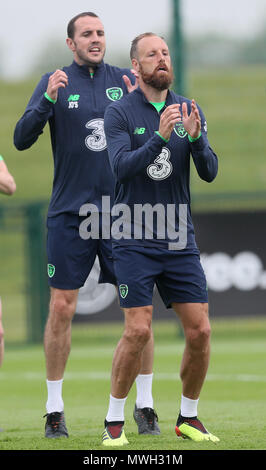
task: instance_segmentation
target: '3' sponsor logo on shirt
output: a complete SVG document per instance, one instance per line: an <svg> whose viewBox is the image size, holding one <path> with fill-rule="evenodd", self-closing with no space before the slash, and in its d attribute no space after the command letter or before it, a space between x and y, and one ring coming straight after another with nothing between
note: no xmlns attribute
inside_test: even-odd
<svg viewBox="0 0 266 470"><path fill-rule="evenodd" d="M85 139L85 144L89 150L96 151L96 152L106 150L107 146L106 138L104 130L104 119L100 118L96 118L98 119L93 119L86 123L85 127L88 129L92 129L92 133L88 136Z"/></svg>
<svg viewBox="0 0 266 470"><path fill-rule="evenodd" d="M147 173L149 177L155 180L163 180L170 176L173 170L173 167L171 162L170 161L171 154L170 150L166 147L163 147L162 151L159 156L156 157L153 164L149 165L147 168Z"/></svg>

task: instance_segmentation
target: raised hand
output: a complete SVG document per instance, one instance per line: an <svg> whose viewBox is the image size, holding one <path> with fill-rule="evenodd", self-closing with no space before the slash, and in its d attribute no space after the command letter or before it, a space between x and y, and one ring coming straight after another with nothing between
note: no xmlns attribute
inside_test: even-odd
<svg viewBox="0 0 266 470"><path fill-rule="evenodd" d="M187 105L188 104L184 102L182 103L183 125L184 127L187 132L192 138L196 138L200 135L201 127L201 121L199 112L194 99L193 101L192 99L191 106L191 111L189 116L188 114Z"/></svg>
<svg viewBox="0 0 266 470"><path fill-rule="evenodd" d="M161 115L160 121L159 132L162 137L167 140L169 140L174 127L177 122L181 121L180 104L172 104L174 105L169 105L163 112Z"/></svg>
<svg viewBox="0 0 266 470"><path fill-rule="evenodd" d="M65 72L61 70L58 69L49 77L47 89L46 91L49 97L54 100L57 100L58 93L58 89L61 87L65 88L68 84L68 78Z"/></svg>
<svg viewBox="0 0 266 470"><path fill-rule="evenodd" d="M130 93L136 89L139 85L138 75L136 71L133 69L131 69L131 73L135 76L136 80L135 79L135 84L133 85L130 79L127 75L123 75L123 77L122 77L126 85L128 92Z"/></svg>

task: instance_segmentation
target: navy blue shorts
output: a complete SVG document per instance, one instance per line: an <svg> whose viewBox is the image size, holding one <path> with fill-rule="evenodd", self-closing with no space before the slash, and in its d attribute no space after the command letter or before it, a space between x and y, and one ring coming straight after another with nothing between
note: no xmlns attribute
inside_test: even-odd
<svg viewBox="0 0 266 470"><path fill-rule="evenodd" d="M119 288L120 307L127 308L152 305L153 292L155 284L157 286L159 293L166 307L170 309L173 302L186 303L208 303L208 295L206 278L200 261L200 257L198 253L185 252L176 252L163 248L154 248L128 245L126 246L113 246L113 250L114 268Z"/></svg>
<svg viewBox="0 0 266 470"><path fill-rule="evenodd" d="M73 214L64 213L54 217L47 217L47 258L48 264L47 268L49 285L54 288L70 290L74 289L78 289L83 286L92 268L97 255L99 260L101 271L99 283L110 283L116 285L116 279L114 274L112 254L112 246L110 240L100 240L89 239L85 240L80 237L79 230L80 224L85 217Z"/></svg>

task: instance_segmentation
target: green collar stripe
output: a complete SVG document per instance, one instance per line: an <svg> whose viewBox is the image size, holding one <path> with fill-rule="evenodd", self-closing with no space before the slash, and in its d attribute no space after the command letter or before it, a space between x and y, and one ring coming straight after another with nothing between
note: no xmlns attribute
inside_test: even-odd
<svg viewBox="0 0 266 470"><path fill-rule="evenodd" d="M161 102L150 102L155 108L157 111L159 113L165 105L165 101Z"/></svg>

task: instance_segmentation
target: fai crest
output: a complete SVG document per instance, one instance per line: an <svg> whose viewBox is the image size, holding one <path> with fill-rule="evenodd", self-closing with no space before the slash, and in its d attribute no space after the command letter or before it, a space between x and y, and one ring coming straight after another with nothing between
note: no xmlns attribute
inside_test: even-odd
<svg viewBox="0 0 266 470"><path fill-rule="evenodd" d="M106 94L109 99L113 101L115 101L120 100L123 96L123 90L121 88L117 87L114 87L106 89Z"/></svg>
<svg viewBox="0 0 266 470"><path fill-rule="evenodd" d="M121 284L119 287L119 291L122 298L125 299L128 293L128 286L125 284Z"/></svg>
<svg viewBox="0 0 266 470"><path fill-rule="evenodd" d="M54 276L55 272L55 266L51 264L48 264L47 266L47 270L49 278L52 278Z"/></svg>
<svg viewBox="0 0 266 470"><path fill-rule="evenodd" d="M187 132L184 127L182 122L178 123L177 123L174 128L175 133L181 138L184 138L187 134Z"/></svg>

